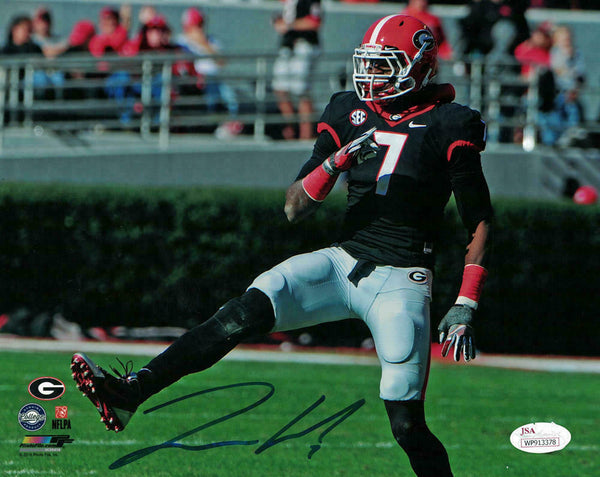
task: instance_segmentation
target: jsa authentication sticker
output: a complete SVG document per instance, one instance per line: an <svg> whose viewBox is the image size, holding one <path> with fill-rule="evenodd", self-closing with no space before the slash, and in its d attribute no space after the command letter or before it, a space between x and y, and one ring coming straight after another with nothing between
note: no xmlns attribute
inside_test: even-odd
<svg viewBox="0 0 600 477"><path fill-rule="evenodd" d="M523 425L513 431L510 437L511 444L516 448L522 451L530 453L548 453L564 449L571 440L571 434L566 428L554 423L541 422Z"/></svg>

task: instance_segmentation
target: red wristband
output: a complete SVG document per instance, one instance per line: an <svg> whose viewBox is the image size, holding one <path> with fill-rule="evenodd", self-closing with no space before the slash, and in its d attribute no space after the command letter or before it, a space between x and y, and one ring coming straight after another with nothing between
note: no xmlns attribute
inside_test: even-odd
<svg viewBox="0 0 600 477"><path fill-rule="evenodd" d="M484 267L476 264L467 264L464 269L462 283L456 303L470 306L473 308L477 308L477 307L488 272Z"/></svg>
<svg viewBox="0 0 600 477"><path fill-rule="evenodd" d="M304 190L313 201L321 202L325 199L333 187L337 179L339 174L330 175L323 167L321 164L305 177L302 181L302 185Z"/></svg>

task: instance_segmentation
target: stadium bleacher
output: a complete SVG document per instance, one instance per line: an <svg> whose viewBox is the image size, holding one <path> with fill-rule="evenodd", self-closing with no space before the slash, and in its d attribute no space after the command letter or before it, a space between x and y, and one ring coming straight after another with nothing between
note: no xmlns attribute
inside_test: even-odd
<svg viewBox="0 0 600 477"><path fill-rule="evenodd" d="M113 180L130 183L141 176L150 183L166 180L159 165L176 157L189 168L187 157L193 153L199 167L206 151L232 157L243 147L246 165L284 158L294 171L310 151L311 145L302 142L266 147L264 143L278 138L277 124L282 120L269 87L270 69L277 50L277 35L270 26L270 19L281 7L278 1L201 1L161 0L153 3L178 33L181 12L192 4L206 11L209 32L219 38L227 65L221 75L237 89L241 99L241 118L245 125L242 136L219 142L212 134L219 123L228 120L226 113L206 114L203 97L178 97L174 104L156 99L144 104L144 112L134 117L132 123L124 125L119 122L118 105L105 99L77 103L56 99L38 98L33 94L11 91L9 62L0 82L9 82L0 103L7 111L0 133L3 178L7 180L109 182ZM566 171L597 186L596 174L589 174L589 169L598 170L598 160L585 153L578 154L587 167L572 168L573 161L559 151L537 146L531 139L535 118L526 107L518 117L506 118L498 114L504 104L522 100L500 94L502 85L522 81L517 77L481 78L456 76L452 64L442 64L439 81L449 81L456 85L458 101L481 109L491 132L486 163L493 192L540 197L556 196ZM315 120L333 91L349 87L350 53L359 41L366 26L383 15L398 11L403 5L385 2L363 5L324 1L325 20L322 30L323 51L314 82ZM588 81L582 98L590 133L582 144L595 146L600 97L597 79L600 75L600 51L594 47L595 34L600 23L600 12L532 9L526 15L532 26L546 20L571 26L577 45L583 50L588 70ZM100 1L57 0L51 3L55 32L60 36L67 35L71 26L82 18L95 19L103 6L120 4ZM433 4L432 11L441 17L451 43L458 40L458 20L466 14L465 6ZM40 2L8 0L0 7L4 18L34 10ZM496 144L503 128L524 128L524 149L513 144ZM195 176L200 183L215 183L205 174L182 173L168 175L171 183L188 182ZM117 151L135 151L118 159L124 173L114 175L109 166ZM156 172L134 173L141 157L145 157L144 168L154 161ZM284 187L290 179L289 173L270 178L269 184ZM566 166L545 169L542 165L550 155ZM250 173L238 181L238 185L258 185ZM516 187L512 179L520 168L527 172ZM153 70L164 68L164 62L158 59L152 63ZM137 58L130 67L143 69L143 60ZM89 168L73 167L81 159L89 163ZM18 99L20 93L31 100L22 105ZM39 168L41 160L47 167L54 161L61 166ZM6 37L5 24L0 26L0 38ZM146 2L131 2L134 11ZM63 62L77 60L57 60L50 66L55 67ZM115 59L122 68L124 59ZM553 170L559 175L548 179ZM87 66L96 66L88 60ZM165 114L150 113L159 110Z"/></svg>

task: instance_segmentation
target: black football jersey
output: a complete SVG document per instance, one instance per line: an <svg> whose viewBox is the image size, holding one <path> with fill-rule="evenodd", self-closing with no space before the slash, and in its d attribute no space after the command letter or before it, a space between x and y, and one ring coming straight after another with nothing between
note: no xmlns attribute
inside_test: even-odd
<svg viewBox="0 0 600 477"><path fill-rule="evenodd" d="M322 163L325 158L372 127L377 127L374 137L379 146L378 155L351 168L347 174L347 207L339 244L353 256L379 264L404 267L419 266L434 268L434 244L437 239L444 209L453 191L459 212L467 229L472 233L479 222L491 218L492 212L488 189L481 168L480 153L485 147L485 125L477 111L453 102L454 91L450 84L430 87L419 94L420 104L396 113L388 107L385 112L372 103L361 101L354 92L344 92L333 95L321 118L318 128L320 134L315 144L312 156L299 172L298 179L305 176Z"/></svg>

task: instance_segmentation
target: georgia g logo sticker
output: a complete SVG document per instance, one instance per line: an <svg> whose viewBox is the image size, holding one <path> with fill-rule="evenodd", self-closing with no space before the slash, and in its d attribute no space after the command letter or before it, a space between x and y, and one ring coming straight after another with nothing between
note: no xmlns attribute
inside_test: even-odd
<svg viewBox="0 0 600 477"><path fill-rule="evenodd" d="M367 118L367 114L365 110L361 109L356 109L351 112L349 117L351 124L355 126L359 126L363 124L366 120Z"/></svg>
<svg viewBox="0 0 600 477"><path fill-rule="evenodd" d="M52 400L57 399L63 395L65 391L65 384L57 378L51 377L39 377L30 382L28 388L29 393L35 398L41 400Z"/></svg>
<svg viewBox="0 0 600 477"><path fill-rule="evenodd" d="M423 29L418 31L414 34L412 39L413 43L416 48L421 49L425 44L425 50L427 51L432 49L435 44L435 40L431 33L427 30Z"/></svg>

